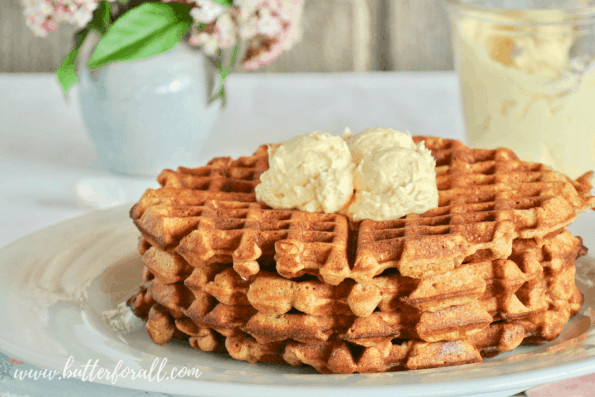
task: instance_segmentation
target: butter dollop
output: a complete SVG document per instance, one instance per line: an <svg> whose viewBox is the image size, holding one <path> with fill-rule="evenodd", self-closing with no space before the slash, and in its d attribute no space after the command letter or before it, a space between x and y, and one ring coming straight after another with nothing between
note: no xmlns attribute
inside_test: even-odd
<svg viewBox="0 0 595 397"><path fill-rule="evenodd" d="M354 173L355 181L355 196L347 211L347 215L354 221L365 219L380 220L390 220L412 213L422 213L438 206L438 194L435 170L435 160L422 141L416 146L410 134L387 128L374 128L366 130L355 136L346 136L354 160L359 159Z"/></svg>
<svg viewBox="0 0 595 397"><path fill-rule="evenodd" d="M348 147L344 139L322 132L314 132L293 138L277 147L269 146L269 169L260 176L261 183L256 186L255 191L257 200L264 202L273 208L295 208L309 212L320 212L331 213L339 211L350 199L353 193L353 171L355 167Z"/></svg>
<svg viewBox="0 0 595 397"><path fill-rule="evenodd" d="M358 165L365 155L375 149L390 146L396 146L411 149L415 149L415 145L410 134L405 133L389 128L378 127L365 130L356 135L352 135L350 130L346 130L343 136L349 146L354 162Z"/></svg>

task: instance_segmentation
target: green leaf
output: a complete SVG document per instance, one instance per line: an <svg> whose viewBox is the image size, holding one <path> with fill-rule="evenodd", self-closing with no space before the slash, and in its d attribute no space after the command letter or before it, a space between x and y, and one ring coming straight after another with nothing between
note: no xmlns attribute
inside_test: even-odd
<svg viewBox="0 0 595 397"><path fill-rule="evenodd" d="M143 4L130 10L117 19L99 43L88 65L92 69L101 67L111 62L118 61L127 61L145 58L163 53L174 47L191 27L193 21L188 12L193 6L172 3L151 3Z"/></svg>
<svg viewBox="0 0 595 397"><path fill-rule="evenodd" d="M111 4L106 1L101 1L98 7L94 13L94 17L92 21L91 20L87 28L95 30L102 36L106 34L112 23L111 12Z"/></svg>
<svg viewBox="0 0 595 397"><path fill-rule="evenodd" d="M76 72L76 60L82 44L91 29L98 32L102 35L106 33L112 21L111 14L111 4L106 1L101 1L94 13L94 17L89 23L88 28L78 31L75 35L75 46L67 55L59 66L56 71L56 76L66 95L71 87L79 81Z"/></svg>
<svg viewBox="0 0 595 397"><path fill-rule="evenodd" d="M189 28L188 24L181 22L173 25L147 40L139 42L134 45L125 47L120 50L115 52L110 58L94 63L93 57L89 63L89 68L96 68L101 67L113 61L129 61L147 58L163 53L175 47L188 30Z"/></svg>
<svg viewBox="0 0 595 397"><path fill-rule="evenodd" d="M67 55L59 66L56 71L56 76L66 95L68 91L72 86L78 82L78 78L76 72L76 60L78 53L80 49L80 46L75 46Z"/></svg>
<svg viewBox="0 0 595 397"><path fill-rule="evenodd" d="M211 0L223 6L232 6L233 4L233 0Z"/></svg>

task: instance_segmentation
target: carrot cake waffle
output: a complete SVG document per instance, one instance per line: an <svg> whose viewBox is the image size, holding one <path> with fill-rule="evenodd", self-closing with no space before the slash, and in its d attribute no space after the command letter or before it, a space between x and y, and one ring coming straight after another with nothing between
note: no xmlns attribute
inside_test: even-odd
<svg viewBox="0 0 595 397"><path fill-rule="evenodd" d="M267 146L262 146L251 156L237 159L215 158L204 167L162 171L158 178L161 188L148 190L129 212L141 235L138 248L145 265L140 291L127 301L137 316L145 320L148 333L156 344L165 344L173 338L187 340L194 349L226 353L239 360L311 366L322 373L378 372L427 368L477 362L525 344L554 340L582 305L582 296L574 283L575 259L586 252L581 239L564 229L581 213L595 206L595 198L590 193L590 172L574 181L542 164L523 162L509 149L472 149L456 140L414 136L415 143L423 141L436 160L436 179L439 195L438 208L388 221L363 220L355 223L342 214L272 209L256 199L254 188L268 167Z"/></svg>

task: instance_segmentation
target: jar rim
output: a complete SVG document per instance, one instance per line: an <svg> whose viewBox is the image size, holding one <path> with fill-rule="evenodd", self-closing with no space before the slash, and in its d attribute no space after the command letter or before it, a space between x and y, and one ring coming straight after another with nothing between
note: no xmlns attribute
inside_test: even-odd
<svg viewBox="0 0 595 397"><path fill-rule="evenodd" d="M495 22L501 24L512 25L595 25L595 5L587 5L570 8L534 8L530 9L512 8L502 8L461 0L443 0L451 16L456 13L463 14L468 17ZM557 16L553 21L552 16Z"/></svg>

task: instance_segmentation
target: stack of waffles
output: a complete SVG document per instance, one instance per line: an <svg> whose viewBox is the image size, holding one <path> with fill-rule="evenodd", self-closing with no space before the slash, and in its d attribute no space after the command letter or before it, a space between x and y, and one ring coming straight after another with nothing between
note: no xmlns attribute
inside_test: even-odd
<svg viewBox="0 0 595 397"><path fill-rule="evenodd" d="M261 146L251 157L213 159L204 167L163 171L158 178L161 188L147 190L130 214L142 236L138 247L145 265L141 289L127 303L143 321L153 342L163 345L173 338L188 340L195 349L224 353L245 361L308 365L323 373L358 373L428 368L477 362L523 344L554 340L568 321L581 308L582 296L574 283L575 259L586 252L581 239L564 229L582 212L595 206L595 197L590 196L590 173L574 181L541 164L522 162L509 149L483 150L469 148L457 140L415 136L416 143L423 139L435 158L440 207L421 214L411 214L395 220L350 222L344 215L272 209L256 201L254 189L268 165L267 146Z"/></svg>

